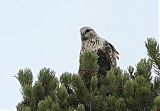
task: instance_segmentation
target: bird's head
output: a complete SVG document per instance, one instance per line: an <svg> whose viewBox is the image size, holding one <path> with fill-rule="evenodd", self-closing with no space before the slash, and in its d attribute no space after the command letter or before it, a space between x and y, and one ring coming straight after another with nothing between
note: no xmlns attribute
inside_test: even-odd
<svg viewBox="0 0 160 111"><path fill-rule="evenodd" d="M92 28L88 27L83 27L80 29L81 39L83 41L93 38L91 37L95 37L97 34L96 33Z"/></svg>

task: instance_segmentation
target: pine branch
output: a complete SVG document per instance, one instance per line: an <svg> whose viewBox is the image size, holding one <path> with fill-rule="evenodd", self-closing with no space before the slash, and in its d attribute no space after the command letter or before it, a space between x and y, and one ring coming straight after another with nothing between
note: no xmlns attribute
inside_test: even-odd
<svg viewBox="0 0 160 111"><path fill-rule="evenodd" d="M153 38L148 38L146 42L145 43L146 49L147 47L147 54L148 52L147 56L148 55L150 60L153 62L153 66L155 70L156 74L160 76L160 52L159 45L155 39Z"/></svg>

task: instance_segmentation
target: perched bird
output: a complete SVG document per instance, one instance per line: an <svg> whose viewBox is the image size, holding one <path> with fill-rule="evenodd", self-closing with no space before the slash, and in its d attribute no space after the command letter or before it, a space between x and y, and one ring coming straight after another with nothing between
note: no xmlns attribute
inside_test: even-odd
<svg viewBox="0 0 160 111"><path fill-rule="evenodd" d="M88 27L83 27L80 29L81 39L81 43L82 41L81 46L80 57L83 56L84 51L86 50L91 51L97 53L98 57L99 73L100 73L104 75L106 74L106 72L110 70L112 66L116 66L117 62L116 62L119 58L118 56L119 54L116 50L113 45L100 37L99 36L92 28Z"/></svg>

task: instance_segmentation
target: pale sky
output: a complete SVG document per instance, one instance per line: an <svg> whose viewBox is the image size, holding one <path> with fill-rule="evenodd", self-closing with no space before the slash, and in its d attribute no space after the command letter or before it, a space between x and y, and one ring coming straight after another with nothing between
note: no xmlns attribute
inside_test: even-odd
<svg viewBox="0 0 160 111"><path fill-rule="evenodd" d="M155 37L158 41L158 0L1 0L0 3L0 65L1 68L0 73L0 109L10 109L14 110L17 104L21 101L20 86L17 80L13 76L17 73L19 69L23 68L31 68L34 74L35 80L39 71L42 67L48 67L52 69L56 72L56 76L59 77L64 71L72 72L76 73L78 69L79 63L79 54L81 43L80 38L79 29L84 26L89 26L95 29L98 34L109 42L113 44L120 54L120 58L118 65L124 69L127 69L128 65L134 66L142 57L146 57L146 50L144 46L144 42L147 37Z"/></svg>

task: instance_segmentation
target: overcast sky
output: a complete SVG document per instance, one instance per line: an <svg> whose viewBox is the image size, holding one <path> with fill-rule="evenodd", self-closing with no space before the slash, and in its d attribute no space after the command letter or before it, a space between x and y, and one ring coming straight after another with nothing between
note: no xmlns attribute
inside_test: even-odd
<svg viewBox="0 0 160 111"><path fill-rule="evenodd" d="M95 29L100 36L108 41L114 45L117 50L120 54L120 59L118 63L123 69L127 69L128 65L135 65L142 57L146 57L146 50L144 46L144 42L147 37L153 37L158 39L158 0L1 0L0 3L0 66L1 69L0 72L0 109L15 109L16 104L21 101L20 86L17 80L11 76L15 76L19 69L23 69L27 67L32 69L35 78L37 77L39 70L43 67L48 67L55 70L57 78L61 75L61 73L66 71L71 72L77 72L79 64L79 53L81 45L80 38L79 29L84 26L89 26Z"/></svg>

